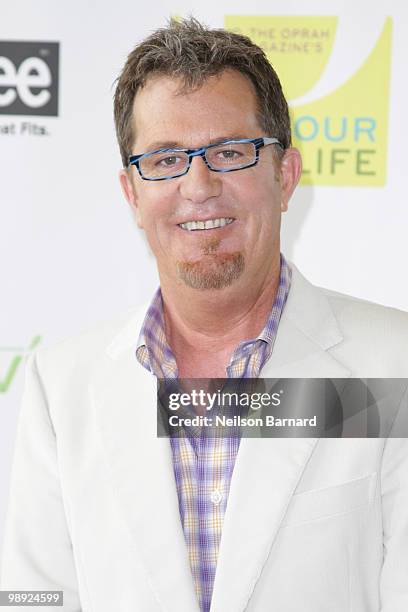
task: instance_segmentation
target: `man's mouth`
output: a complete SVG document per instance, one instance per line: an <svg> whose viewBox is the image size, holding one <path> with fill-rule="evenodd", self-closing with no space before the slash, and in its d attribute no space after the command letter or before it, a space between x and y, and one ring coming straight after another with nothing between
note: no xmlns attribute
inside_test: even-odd
<svg viewBox="0 0 408 612"><path fill-rule="evenodd" d="M201 230L206 230L220 228L224 227L232 223L236 219L232 218L215 218L204 221L194 220L179 224L182 229L190 231Z"/></svg>

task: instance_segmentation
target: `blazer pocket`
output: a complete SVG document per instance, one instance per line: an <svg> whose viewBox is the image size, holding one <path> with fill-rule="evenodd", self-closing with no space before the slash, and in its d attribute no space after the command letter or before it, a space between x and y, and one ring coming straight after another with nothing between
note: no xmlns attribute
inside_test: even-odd
<svg viewBox="0 0 408 612"><path fill-rule="evenodd" d="M377 473L373 473L365 477L343 483L344 484L304 492L293 495L285 516L282 522L282 526L291 526L333 516L342 515L364 507L370 505L374 497Z"/></svg>

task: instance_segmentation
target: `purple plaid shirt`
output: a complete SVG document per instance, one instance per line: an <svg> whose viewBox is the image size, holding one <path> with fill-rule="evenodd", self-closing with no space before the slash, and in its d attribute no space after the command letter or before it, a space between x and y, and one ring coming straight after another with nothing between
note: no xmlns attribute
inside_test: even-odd
<svg viewBox="0 0 408 612"><path fill-rule="evenodd" d="M181 521L188 552L194 584L201 612L209 612L224 518L232 475L240 442L240 436L226 438L201 436L187 430L184 436L170 438ZM262 368L271 355L281 315L290 289L291 271L282 254L279 284L273 305L265 325L258 337L240 342L234 351L226 370L226 378L258 378ZM136 354L138 361L158 378L177 378L178 370L174 355L166 340L161 291L158 289L148 310L140 333Z"/></svg>

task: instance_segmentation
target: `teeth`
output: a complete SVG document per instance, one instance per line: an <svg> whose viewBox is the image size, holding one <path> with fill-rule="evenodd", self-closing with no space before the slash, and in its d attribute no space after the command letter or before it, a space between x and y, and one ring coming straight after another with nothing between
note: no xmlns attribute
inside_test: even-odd
<svg viewBox="0 0 408 612"><path fill-rule="evenodd" d="M203 230L212 229L216 228L223 227L233 222L235 220L232 218L218 218L205 221L190 221L180 224L180 227L186 230L192 231L195 230Z"/></svg>

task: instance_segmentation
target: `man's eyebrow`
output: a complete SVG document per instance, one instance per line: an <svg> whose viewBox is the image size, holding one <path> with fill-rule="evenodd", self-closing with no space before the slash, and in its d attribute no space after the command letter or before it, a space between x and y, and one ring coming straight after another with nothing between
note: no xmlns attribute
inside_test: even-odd
<svg viewBox="0 0 408 612"><path fill-rule="evenodd" d="M151 143L145 148L146 152L155 151L161 149L186 149L190 148L186 146L183 143L175 141L156 141ZM211 140L203 145L204 146L211 144L219 144L226 141L233 140L239 140L245 138L245 136L234 134L230 135L221 136Z"/></svg>
<svg viewBox="0 0 408 612"><path fill-rule="evenodd" d="M186 148L181 145L182 144L175 142L177 141L156 141L152 143L151 143L145 147L146 152L147 151L153 151L161 149L174 148Z"/></svg>
<svg viewBox="0 0 408 612"><path fill-rule="evenodd" d="M245 138L247 137L240 134L228 134L230 135L220 137L215 139L212 139L209 144L218 144L227 141L236 140L240 140Z"/></svg>

